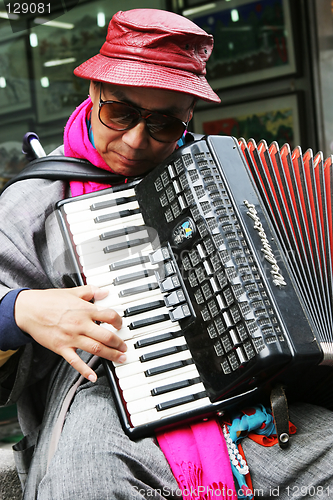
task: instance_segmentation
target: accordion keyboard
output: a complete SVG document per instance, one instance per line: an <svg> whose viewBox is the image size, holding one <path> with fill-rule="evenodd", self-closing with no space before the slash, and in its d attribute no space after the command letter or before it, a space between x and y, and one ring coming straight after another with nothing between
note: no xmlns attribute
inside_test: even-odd
<svg viewBox="0 0 333 500"><path fill-rule="evenodd" d="M128 343L127 360L122 366L106 362L105 366L126 428L131 435L149 434L153 428L201 411L206 414L232 404L261 385L264 377L268 379L290 362L294 355L288 334L295 320L308 335L312 335L293 287L286 283L288 274L282 263L276 261L277 250L238 150L233 142L222 145L225 165L230 164L235 171L236 180L231 192L228 180L212 146L203 140L176 153L169 163L162 164L134 187L111 189L59 202L59 217L66 237L73 247L73 257L84 282L107 288L110 294L100 304L118 311L123 318L123 327L116 333ZM294 300L293 315L286 323L281 314L281 305ZM255 226L260 221L261 235ZM262 250L263 243L266 253L266 260ZM265 245L263 233L269 244Z"/></svg>

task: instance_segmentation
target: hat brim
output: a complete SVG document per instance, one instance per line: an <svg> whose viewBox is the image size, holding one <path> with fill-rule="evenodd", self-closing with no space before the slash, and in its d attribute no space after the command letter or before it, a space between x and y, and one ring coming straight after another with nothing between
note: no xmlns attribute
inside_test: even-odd
<svg viewBox="0 0 333 500"><path fill-rule="evenodd" d="M79 77L86 79L120 85L154 88L177 91L192 95L209 102L219 103L220 99L216 93L212 90L205 77L189 72L164 66L137 61L113 58L98 54L79 66L74 70L74 74Z"/></svg>

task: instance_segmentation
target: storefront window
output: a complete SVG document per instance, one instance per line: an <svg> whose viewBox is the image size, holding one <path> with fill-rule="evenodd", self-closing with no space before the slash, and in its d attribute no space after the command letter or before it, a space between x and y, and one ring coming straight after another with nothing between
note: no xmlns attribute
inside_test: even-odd
<svg viewBox="0 0 333 500"><path fill-rule="evenodd" d="M0 132L0 185L23 168L27 161L21 152L23 135L29 131L36 132L46 152L50 152L62 142L63 129L69 115L88 95L89 82L73 76L73 69L84 61L98 52L105 39L108 23L114 12L136 8L166 8L166 0L158 0L101 0L88 2L76 1L74 7L63 14L63 8L59 12L63 15L53 16L47 24L41 24L47 16L43 15L20 16L13 13L9 21L4 1L0 0L0 113L1 117Z"/></svg>

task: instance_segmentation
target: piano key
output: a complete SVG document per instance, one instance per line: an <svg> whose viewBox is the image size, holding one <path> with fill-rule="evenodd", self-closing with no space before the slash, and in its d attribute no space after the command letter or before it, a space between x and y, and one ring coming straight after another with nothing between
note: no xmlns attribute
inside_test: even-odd
<svg viewBox="0 0 333 500"><path fill-rule="evenodd" d="M103 191L98 192L94 198L89 197L78 200L75 200L75 202L70 202L64 205L64 210L66 214L69 214L86 210L90 210L90 207L93 203L116 199L120 196L125 196L129 197L131 196L135 196L135 190L131 188L129 189L125 189L117 192L113 192L109 191L108 193L103 193Z"/></svg>
<svg viewBox="0 0 333 500"><path fill-rule="evenodd" d="M189 384L193 381L200 381L195 364L185 368L191 368L185 373L183 372L172 375L170 372L170 376L160 381L152 380L146 377L143 384L142 382L139 386L136 386L123 390L122 396L126 402L133 401L149 396L154 397L154 392L159 393L163 391L168 392L172 392L174 387L180 385L181 387L186 384ZM124 380L128 380L129 377Z"/></svg>
<svg viewBox="0 0 333 500"><path fill-rule="evenodd" d="M128 268L133 269L139 270L140 268L144 269L153 267L150 262L149 255L150 254L149 250L145 249L144 251L137 253L133 253L132 256L123 256L118 260L111 262L95 266L87 271L86 278L92 278L90 277L98 276L102 274L113 273L113 276L117 276L115 272L119 273L119 270Z"/></svg>
<svg viewBox="0 0 333 500"><path fill-rule="evenodd" d="M116 230L112 231L108 231L104 233L100 233L96 238L85 241L77 245L76 248L78 255L83 255L98 252L103 252L108 246L135 239L140 238L148 238L149 236L148 232L145 226L131 226L120 228Z"/></svg>
<svg viewBox="0 0 333 500"><path fill-rule="evenodd" d="M141 211L139 207L134 207L132 208L128 208L118 211L113 212L111 210L104 214L101 214L97 216L94 220L95 224L103 223L107 221L112 221L117 220L120 218L124 218L141 213Z"/></svg>
<svg viewBox="0 0 333 500"><path fill-rule="evenodd" d="M127 326L131 330L135 330L146 327L150 326L153 324L160 323L165 321L169 321L170 317L168 310L167 312L163 314L159 314L155 316L151 316L133 321Z"/></svg>
<svg viewBox="0 0 333 500"><path fill-rule="evenodd" d="M159 290L159 286L157 282L150 281L145 284L139 285L135 287L129 288L127 288L119 292L119 295L120 299L126 300L128 301L132 300L132 296L138 295L142 296L148 294L149 294L150 291Z"/></svg>
<svg viewBox="0 0 333 500"><path fill-rule="evenodd" d="M192 402L202 398L207 397L207 393L204 388L203 384L198 384L202 390L197 392L190 393L190 387L188 390L181 390L180 393L185 393L174 399L166 401L162 401L162 402L157 404L156 407L157 411L167 410L171 408L177 407L186 403ZM189 392L187 395L186 392Z"/></svg>
<svg viewBox="0 0 333 500"><path fill-rule="evenodd" d="M72 234L76 235L80 233L85 233L91 231L97 230L101 232L110 228L115 227L119 224L125 222L129 225L139 223L144 224L144 222L141 214L136 213L132 213L123 217L124 218L115 219L111 221L107 220L103 222L96 223L94 219L90 219L82 221L78 221L74 223L70 223L69 227Z"/></svg>
<svg viewBox="0 0 333 500"><path fill-rule="evenodd" d="M134 257L130 259L126 259L125 261L121 261L115 262L110 265L110 271L117 271L121 270L126 269L129 267L136 266L142 264L150 263L150 260L149 255L139 255L141 256Z"/></svg>
<svg viewBox="0 0 333 500"><path fill-rule="evenodd" d="M139 210L136 213L140 214L141 212L139 205L137 201L130 201L126 204L122 205L116 205L112 207L106 208L96 211L86 210L88 211L82 211L70 214L67 215L67 222L72 225L79 223L97 220L112 220L120 218L120 214L129 210Z"/></svg>
<svg viewBox="0 0 333 500"><path fill-rule="evenodd" d="M90 207L91 212L92 211L96 211L101 210L105 208L114 207L114 206L126 204L132 201L136 201L136 196L134 195L132 196L120 196L114 199L110 199L93 203Z"/></svg>
<svg viewBox="0 0 333 500"><path fill-rule="evenodd" d="M130 224L123 220L117 221L113 221L103 226L103 228L96 226L94 230L85 231L77 233L72 233L73 241L75 245L79 245L88 242L100 241L100 235L117 230L121 230L128 227L134 225L137 227L141 227L146 228L142 216L138 215L134 221Z"/></svg>
<svg viewBox="0 0 333 500"><path fill-rule="evenodd" d="M133 302L140 299L145 299L146 297L159 295L162 296L157 282L155 276L149 276L129 283L123 283L122 285L114 286L113 284L102 287L103 290L107 290L109 293L105 298L98 302L101 306L114 308L120 306L127 307L128 302ZM138 289L137 293L135 289Z"/></svg>
<svg viewBox="0 0 333 500"><path fill-rule="evenodd" d="M135 339L132 341L133 347L133 348L138 349L140 349L147 346L158 344L167 340L170 340L177 337L181 335L181 330L180 330L176 332L167 332L155 335L150 335L144 338L138 339L140 340Z"/></svg>
<svg viewBox="0 0 333 500"><path fill-rule="evenodd" d="M137 305L132 305L126 308L124 312L124 316L127 317L133 316L142 312L152 311L161 307L165 307L165 303L164 300L158 300L151 302L147 302Z"/></svg>
<svg viewBox="0 0 333 500"><path fill-rule="evenodd" d="M148 376L153 376L161 373L165 373L176 369L187 364L193 364L190 352L187 350L159 359L146 362L144 368L142 362L135 362L115 367L115 371L119 379L136 374L142 373L142 370Z"/></svg>
<svg viewBox="0 0 333 500"><path fill-rule="evenodd" d="M107 308L111 308L117 310L122 307L126 307L134 302L140 298L147 301L158 299L161 297L159 287L156 282L149 283L149 282L136 287L141 293L132 293L124 296L120 296L114 293L114 288L111 284L100 288L110 290L109 295L105 297L102 301L101 306ZM146 280L140 280L141 282Z"/></svg>
<svg viewBox="0 0 333 500"><path fill-rule="evenodd" d="M135 255L143 253L150 253L152 250L152 245L148 242L146 242L132 247L130 246L124 249L116 251L109 253L99 252L83 256L79 256L80 263L83 267L84 273L87 276L91 275L90 270L98 267L104 264L112 265L112 263L127 259Z"/></svg>
<svg viewBox="0 0 333 500"><path fill-rule="evenodd" d="M153 397L157 395L168 393L176 390L185 388L198 383L202 381L201 380L200 377L193 377L195 378L176 381L170 380L168 384L161 386L155 387L151 390L151 394Z"/></svg>
<svg viewBox="0 0 333 500"><path fill-rule="evenodd" d="M188 350L188 346L185 344L181 344L183 345L178 345L167 347L163 347L165 348L155 351L151 351L145 354L140 355L139 359L142 363L150 361L155 359L159 359L166 356L187 350Z"/></svg>
<svg viewBox="0 0 333 500"><path fill-rule="evenodd" d="M115 330L113 326L106 323L102 323L102 326L106 329L115 333L123 340L126 341L133 338L138 338L148 333L156 333L171 330L175 324L169 320L164 321L159 323L153 323L147 326L143 326L143 327L132 330L129 327L125 322L127 318L123 319L123 324L120 330ZM112 308L116 310L115 306Z"/></svg>
<svg viewBox="0 0 333 500"><path fill-rule="evenodd" d="M137 413L147 410L156 408L159 411L166 409L195 400L195 395L201 392L201 397L203 397L202 393L205 392L204 396L207 396L204 385L201 383L200 383L176 390L172 393L167 393L156 396L155 397L151 396L134 401L128 402L126 406L127 410L131 415ZM184 399L181 401L182 398L186 398Z"/></svg>
<svg viewBox="0 0 333 500"><path fill-rule="evenodd" d="M154 271L154 269L144 269L146 270L141 270L121 275L116 277L113 282L114 286L121 286L121 285L130 283L146 277L155 276Z"/></svg>
<svg viewBox="0 0 333 500"><path fill-rule="evenodd" d="M121 363L113 362L114 366L123 366L123 365L135 362L142 362L142 370L144 372L147 361L172 354L170 349L179 348L184 348L188 349L185 338L186 337L180 336L155 345L146 346L146 347L138 349L133 348L130 344L130 341L126 342L128 349L126 352L127 359L126 359L125 363Z"/></svg>
<svg viewBox="0 0 333 500"><path fill-rule="evenodd" d="M139 390L139 387L143 387L149 385L153 385L157 386L167 382L169 380L174 377L181 377L185 378L191 376L199 376L195 364L189 364L185 365L182 365L178 368L158 374L153 377L147 377L144 372L138 373L122 378L118 378L119 387L124 391L128 390L137 389Z"/></svg>
<svg viewBox="0 0 333 500"><path fill-rule="evenodd" d="M132 239L128 237L122 241L118 243L114 243L103 248L103 253L108 253L119 252L119 250L127 250L127 248L131 248L136 247L142 245L146 243L150 243L150 239L148 234L146 238L134 238Z"/></svg>
<svg viewBox="0 0 333 500"><path fill-rule="evenodd" d="M170 362L165 365L154 366L146 370L145 373L146 376L153 376L170 371L170 370L174 370L183 366L187 364L191 364L193 363L193 359L192 358L182 359L178 359L178 355L173 355L170 360L168 359Z"/></svg>
<svg viewBox="0 0 333 500"><path fill-rule="evenodd" d="M201 399L184 404L174 407L168 409L163 411L158 411L154 409L149 410L130 415L130 419L133 427L136 427L161 420L166 417L175 415L211 405L211 403L208 397L203 397Z"/></svg>

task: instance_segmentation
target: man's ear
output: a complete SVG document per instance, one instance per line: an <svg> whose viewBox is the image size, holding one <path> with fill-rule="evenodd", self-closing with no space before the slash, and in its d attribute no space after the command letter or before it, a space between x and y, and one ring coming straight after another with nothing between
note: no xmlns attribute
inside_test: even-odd
<svg viewBox="0 0 333 500"><path fill-rule="evenodd" d="M195 98L193 101L188 117L188 122L190 122L193 117L194 109L198 100L198 99Z"/></svg>
<svg viewBox="0 0 333 500"><path fill-rule="evenodd" d="M99 82L93 81L90 82L89 91L89 95L93 103L94 102L95 102L96 93L98 92Z"/></svg>

